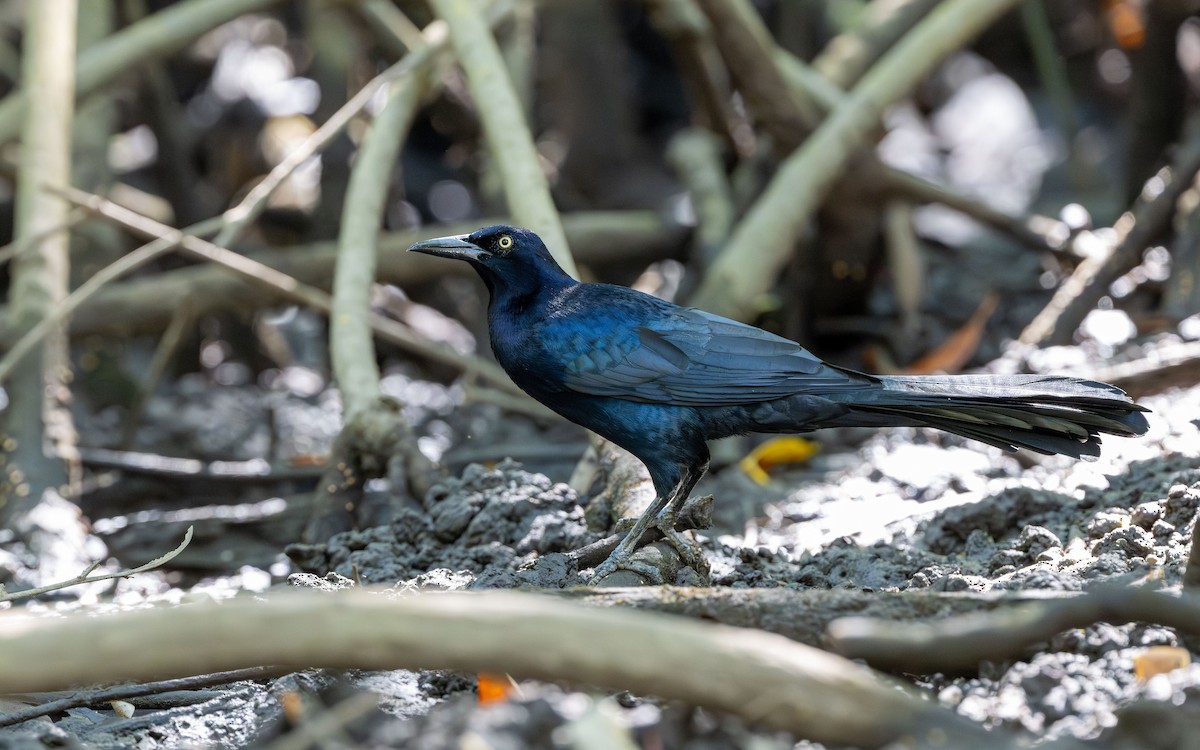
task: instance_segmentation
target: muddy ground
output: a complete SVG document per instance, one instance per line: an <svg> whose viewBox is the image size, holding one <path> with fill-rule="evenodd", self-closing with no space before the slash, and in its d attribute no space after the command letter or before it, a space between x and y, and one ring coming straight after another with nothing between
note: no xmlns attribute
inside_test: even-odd
<svg viewBox="0 0 1200 750"><path fill-rule="evenodd" d="M715 445L716 469L697 490L716 496L716 524L698 536L712 565L712 585L726 587L846 588L867 591L1084 590L1110 582L1178 587L1200 501L1200 385L1141 399L1152 411L1149 434L1139 439L1108 439L1098 462L1010 454L921 430L822 432L820 454L805 464L776 471L767 485L755 484L734 462L752 446L751 438ZM298 566L282 554L304 520L313 473L299 470L289 484L208 478L191 482L192 495L179 494L176 477L125 470L106 486L97 470L90 511L126 505L92 524L96 536L123 565L138 564L172 546L187 525L197 526L196 540L172 568L27 604L35 610L134 607L198 597L225 597L292 585L328 587L369 584L414 588L568 587L586 580L565 554L605 535L589 526L579 495L565 483L587 439L569 424L539 425L487 405L458 406L456 390L393 373L386 387L409 400L425 446L437 445L448 475L419 501L404 498L390 523L336 536L325 545L291 549ZM586 737L611 736L609 747L792 748L798 738L755 730L733 719L647 697L579 692L527 681L502 704L480 707L473 675L398 672L338 674L315 671L197 691L168 706L146 698L133 718L122 719L102 707L76 709L0 730L0 747L259 747L291 729L282 706L298 694L314 708L366 689L382 695L382 703L348 726L344 746L451 747L587 747ZM1145 680L1135 675L1134 659L1151 646L1195 646L1180 633L1150 624L1101 623L1061 634L1038 650L955 677L936 673L905 676L932 698L997 731L1092 740L1096 747L1188 747L1170 739L1197 721L1200 665L1191 664ZM337 393L311 395L247 385L214 394L185 383L152 409L164 431L183 422L164 418L203 403L206 423L224 426L203 436L215 454L256 443L240 429L270 416L283 448L297 455L320 451L337 430ZM11 576L30 563L9 543L5 562ZM489 449L523 458L476 463ZM393 490L378 483L369 491L386 495ZM1096 360L1076 357L1082 372ZM679 583L696 582L687 570Z"/></svg>

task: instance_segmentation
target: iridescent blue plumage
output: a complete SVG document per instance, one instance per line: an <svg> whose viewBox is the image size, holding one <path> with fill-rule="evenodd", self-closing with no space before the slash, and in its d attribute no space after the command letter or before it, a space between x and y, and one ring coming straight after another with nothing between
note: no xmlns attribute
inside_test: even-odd
<svg viewBox="0 0 1200 750"><path fill-rule="evenodd" d="M672 534L673 515L708 466L707 440L748 432L796 433L832 426L929 425L1011 450L1019 447L1080 457L1099 453L1099 434L1136 435L1148 428L1140 407L1113 386L1071 378L1031 376L878 377L827 365L798 344L765 331L695 309L681 307L625 287L579 283L562 271L536 234L516 227L492 226L467 235L419 242L411 250L466 260L474 266L490 291L488 318L492 349L501 365L523 390L556 412L625 448L646 464L659 497L600 570L625 565L642 531L653 523L697 566L696 551Z"/></svg>

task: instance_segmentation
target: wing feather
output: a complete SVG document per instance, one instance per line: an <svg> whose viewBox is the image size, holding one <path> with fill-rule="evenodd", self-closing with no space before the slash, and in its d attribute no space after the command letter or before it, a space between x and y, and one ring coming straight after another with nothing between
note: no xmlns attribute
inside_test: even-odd
<svg viewBox="0 0 1200 750"><path fill-rule="evenodd" d="M650 402L697 406L757 403L799 394L816 393L820 394L871 387L875 381L871 377L834 368L821 361L798 344L754 327L691 308L661 308L663 314L651 323L640 326L600 352L591 351L574 359L563 377L566 387L576 392Z"/></svg>

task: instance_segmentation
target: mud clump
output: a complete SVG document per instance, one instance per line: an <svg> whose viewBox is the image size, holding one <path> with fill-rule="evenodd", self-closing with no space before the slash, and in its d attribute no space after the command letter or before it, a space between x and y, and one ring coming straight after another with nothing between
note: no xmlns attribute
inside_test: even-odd
<svg viewBox="0 0 1200 750"><path fill-rule="evenodd" d="M337 534L323 545L296 546L288 551L300 569L320 575L332 572L367 584L407 582L419 578L443 589L433 581L448 578L435 571L454 572L452 587L488 588L523 586L557 587L577 582L563 555L595 540L599 535L589 531L573 490L542 475L525 471L516 461L504 460L491 469L472 463L459 478L449 478L432 487L419 507L406 507L387 525Z"/></svg>

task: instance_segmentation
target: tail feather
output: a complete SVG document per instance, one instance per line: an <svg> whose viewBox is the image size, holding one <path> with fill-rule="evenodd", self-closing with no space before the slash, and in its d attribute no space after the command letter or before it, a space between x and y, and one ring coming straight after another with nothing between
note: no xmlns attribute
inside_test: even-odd
<svg viewBox="0 0 1200 750"><path fill-rule="evenodd" d="M845 406L860 414L888 415L887 422L920 424L940 429L1008 450L1024 448L1045 454L1063 454L1078 457L1099 455L1100 435L1136 436L1149 429L1142 408L1117 387L1102 383L1066 377L969 375L938 377L881 377L882 387L863 394Z"/></svg>

